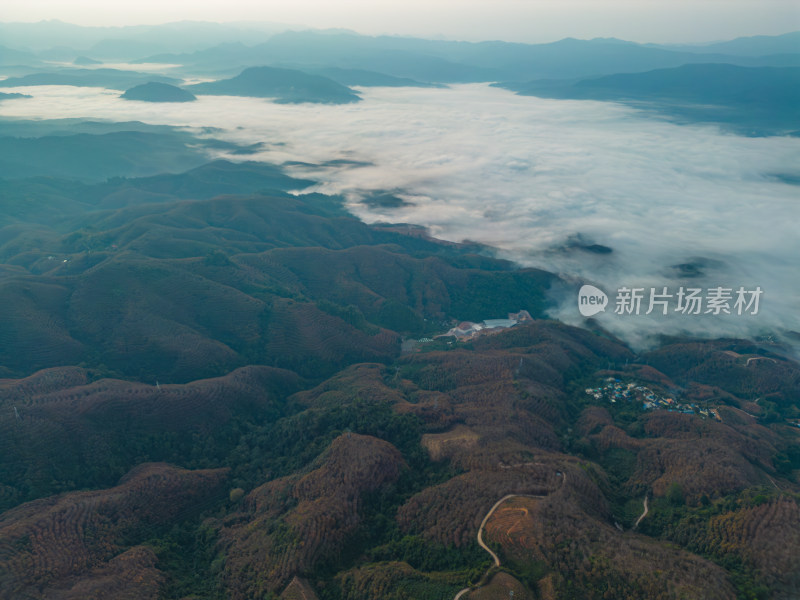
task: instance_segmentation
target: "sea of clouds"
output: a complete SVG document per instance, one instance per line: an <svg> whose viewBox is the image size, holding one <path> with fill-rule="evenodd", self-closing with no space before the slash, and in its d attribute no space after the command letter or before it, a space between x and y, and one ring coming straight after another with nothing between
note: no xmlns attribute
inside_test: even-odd
<svg viewBox="0 0 800 600"><path fill-rule="evenodd" d="M603 327L643 349L659 334L764 337L800 329L800 188L780 178L800 176L800 137L749 138L727 133L712 125L679 125L622 105L602 102L549 100L520 96L479 83L443 89L377 88L359 90L365 100L351 105L277 104L261 99L205 96L188 104L154 104L121 100L112 90L51 86L7 89L32 94L34 98L0 103L0 115L30 118L89 118L220 129L210 135L241 144L264 144L257 154L230 158L293 164L288 172L320 182L306 191L344 194L352 211L364 221L408 222L426 226L433 236L453 241L471 240L494 246L502 257L561 274L570 284L555 291L560 302L551 315L573 325L583 322L577 306L577 291L582 283L594 283L610 295L610 306L596 317ZM682 315L670 306L669 315L614 314L615 293L622 286L677 292L679 288L728 288L763 289L758 314ZM378 191L391 193L407 202L398 208L371 208L360 201ZM595 244L613 249L611 253L591 252L581 248Z"/></svg>

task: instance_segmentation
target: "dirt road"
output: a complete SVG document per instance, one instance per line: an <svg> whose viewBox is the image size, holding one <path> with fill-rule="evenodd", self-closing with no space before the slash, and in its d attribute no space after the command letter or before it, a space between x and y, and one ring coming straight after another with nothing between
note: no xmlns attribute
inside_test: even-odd
<svg viewBox="0 0 800 600"><path fill-rule="evenodd" d="M642 513L638 518L635 523L633 529L636 529L641 521L648 513L648 496L646 495L644 499L644 509Z"/></svg>
<svg viewBox="0 0 800 600"><path fill-rule="evenodd" d="M484 575L476 588L467 587L459 591L454 598L454 600L459 600L466 594L472 590L481 587L482 583L488 580L488 576L492 570L501 566L499 558L483 541L483 533L484 527L492 515L498 507L511 498L520 497L540 499L548 497L543 495L515 494L510 494L503 497L494 504L489 510L480 524L477 535L477 542L493 559L494 565L489 568ZM560 471L561 481L562 487L566 480L566 473ZM645 501L645 515L647 510L646 505L646 498Z"/></svg>

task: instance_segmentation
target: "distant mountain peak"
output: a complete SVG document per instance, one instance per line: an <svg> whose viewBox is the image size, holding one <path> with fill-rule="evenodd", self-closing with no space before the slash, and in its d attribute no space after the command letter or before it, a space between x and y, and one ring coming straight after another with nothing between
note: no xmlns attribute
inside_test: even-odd
<svg viewBox="0 0 800 600"><path fill-rule="evenodd" d="M189 89L201 94L272 98L279 102L288 103L310 102L336 104L355 102L361 98L349 88L327 77L306 73L298 70L264 66L257 66L247 68L233 78L189 86Z"/></svg>
<svg viewBox="0 0 800 600"><path fill-rule="evenodd" d="M148 82L129 89L119 97L128 100L134 100L150 102L188 102L195 101L196 97L191 93L178 87L168 84L156 82Z"/></svg>

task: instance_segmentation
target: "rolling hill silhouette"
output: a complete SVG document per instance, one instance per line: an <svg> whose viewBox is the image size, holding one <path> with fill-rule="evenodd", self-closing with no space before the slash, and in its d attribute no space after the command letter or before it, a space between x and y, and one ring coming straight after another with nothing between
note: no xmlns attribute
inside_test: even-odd
<svg viewBox="0 0 800 600"><path fill-rule="evenodd" d="M149 82L134 87L127 90L120 97L127 100L134 100L152 102L188 102L196 100L195 96L189 92L178 87L163 83L155 82Z"/></svg>
<svg viewBox="0 0 800 600"><path fill-rule="evenodd" d="M189 90L197 94L226 95L271 98L280 103L294 103L311 102L331 104L339 104L357 102L360 98L348 88L327 77L305 73L297 70L260 66L246 69L233 78L187 86Z"/></svg>
<svg viewBox="0 0 800 600"><path fill-rule="evenodd" d="M743 67L730 64L688 64L675 68L654 70L642 73L623 73L575 81L553 80L497 84L520 94L551 98L607 100L631 103L638 107L649 108L683 119L718 122L737 130L782 134L800 130L800 67Z"/></svg>

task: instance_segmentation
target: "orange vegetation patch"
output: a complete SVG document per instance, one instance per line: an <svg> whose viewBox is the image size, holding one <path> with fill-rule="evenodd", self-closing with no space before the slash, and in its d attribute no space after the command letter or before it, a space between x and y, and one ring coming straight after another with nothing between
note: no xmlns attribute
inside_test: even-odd
<svg viewBox="0 0 800 600"><path fill-rule="evenodd" d="M318 600L318 597L307 581L295 576L280 596L280 600Z"/></svg>
<svg viewBox="0 0 800 600"><path fill-rule="evenodd" d="M583 435L589 435L599 433L604 427L613 425L614 421L607 409L596 406L589 406L583 410L576 424L576 430Z"/></svg>
<svg viewBox="0 0 800 600"><path fill-rule="evenodd" d="M508 494L547 494L559 487L561 481L552 465L532 465L525 468L490 471L473 471L457 476L442 484L428 488L410 498L398 511L397 518L400 528L409 533L421 533L426 539L435 540L442 544L462 547L474 542L480 524L487 512L496 501Z"/></svg>
<svg viewBox="0 0 800 600"><path fill-rule="evenodd" d="M444 458L448 458L456 452L468 450L476 446L481 436L465 425L458 425L448 432L437 434L426 434L422 436L421 445L427 449L432 460L438 461Z"/></svg>
<svg viewBox="0 0 800 600"><path fill-rule="evenodd" d="M524 585L515 578L509 574L504 572L500 572L493 576L490 582L486 585L476 590L471 592L466 596L466 600L507 600L512 597L515 600L533 600L534 596L526 589Z"/></svg>
<svg viewBox="0 0 800 600"><path fill-rule="evenodd" d="M675 385L671 379L656 369L647 365L641 366L635 371L635 376L636 378L644 381L657 383L666 387L671 387Z"/></svg>
<svg viewBox="0 0 800 600"><path fill-rule="evenodd" d="M316 408L322 408L342 405L358 397L369 398L372 403L383 403L394 404L404 402L403 395L398 391L387 386L384 380L384 372L386 368L384 365L367 363L350 366L312 389L299 392L292 396L292 400L305 407Z"/></svg>
<svg viewBox="0 0 800 600"><path fill-rule="evenodd" d="M487 541L499 543L506 551L510 551L515 554L530 555L534 553L538 554L537 530L541 536L541 528L538 523L539 519L538 510L540 500L534 498L516 497L508 500L497 508L485 525L485 536Z"/></svg>

